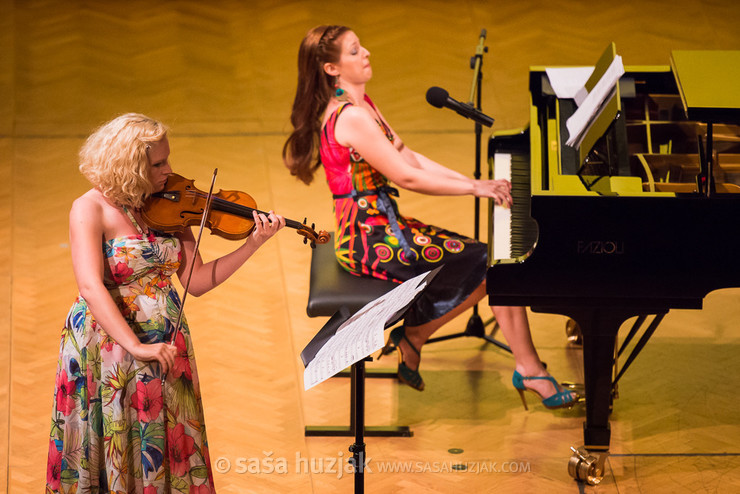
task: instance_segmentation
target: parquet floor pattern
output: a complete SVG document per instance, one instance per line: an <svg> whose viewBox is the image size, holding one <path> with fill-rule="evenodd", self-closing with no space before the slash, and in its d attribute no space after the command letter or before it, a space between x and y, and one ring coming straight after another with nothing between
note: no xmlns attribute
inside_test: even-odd
<svg viewBox="0 0 740 494"><path fill-rule="evenodd" d="M367 88L408 146L469 175L474 161L472 125L449 111L431 108L422 97L430 85L444 86L456 100L468 100L472 73L467 66L482 27L487 29L483 92L485 112L496 118L496 130L520 127L528 122L527 72L530 65L589 65L612 40L627 65L667 65L671 49L740 49L740 8L735 0L568 1L430 0L357 2L330 0L109 1L0 0L0 236L0 357L0 490L15 493L42 491L59 331L75 292L67 235L67 215L71 201L89 187L76 168L76 153L85 137L99 124L123 112L139 110L171 125L172 162L177 172L206 187L214 167L219 169L217 188L247 190L261 207L329 229L332 201L320 175L310 188L298 183L285 171L279 155L287 132L296 76L297 47L306 30L320 23L351 25L371 52L375 78ZM740 326L740 289L710 293L702 311L672 311L621 384L612 419L612 452L603 484L597 487L580 486L567 476L568 447L580 445L583 410L548 412L534 402L526 413L510 383L512 357L474 340L462 339L425 346L422 371L428 387L422 394L388 380L368 380L368 425L410 425L414 438L367 438L371 472L365 476L368 493L526 492L737 492L740 488L740 420L738 410ZM265 246L227 284L202 297L189 299L186 311L194 336L216 484L220 493L350 493L352 476L336 470L349 456L349 438L304 438L303 426L348 423L348 381L336 378L304 393L299 352L325 321L306 317L310 250L288 229ZM580 350L566 346L561 316L532 314L533 335L543 358L559 379L582 380ZM473 234L471 198L436 199L403 191L404 212ZM207 236L201 250L208 260L235 247L231 242ZM284 462L287 471L268 471L266 458ZM463 330L464 316L443 329L445 333ZM394 368L393 359L370 364L375 368ZM471 467L463 473L450 467L462 462ZM411 468L406 474L381 470Z"/></svg>

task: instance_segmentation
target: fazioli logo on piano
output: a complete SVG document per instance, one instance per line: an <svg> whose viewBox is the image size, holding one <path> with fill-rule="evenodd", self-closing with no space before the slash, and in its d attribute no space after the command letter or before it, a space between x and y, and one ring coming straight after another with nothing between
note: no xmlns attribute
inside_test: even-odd
<svg viewBox="0 0 740 494"><path fill-rule="evenodd" d="M624 241L602 241L598 240L584 241L582 240L577 242L577 253L582 254L618 255L624 254Z"/></svg>

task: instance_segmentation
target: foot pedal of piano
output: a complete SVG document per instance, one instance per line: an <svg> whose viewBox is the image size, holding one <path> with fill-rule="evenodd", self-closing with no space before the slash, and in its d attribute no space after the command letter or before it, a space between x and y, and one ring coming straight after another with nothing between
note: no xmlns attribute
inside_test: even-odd
<svg viewBox="0 0 740 494"><path fill-rule="evenodd" d="M581 397L585 397L585 385L582 383L578 383L570 381L561 381L560 386L564 389L569 390L577 394Z"/></svg>

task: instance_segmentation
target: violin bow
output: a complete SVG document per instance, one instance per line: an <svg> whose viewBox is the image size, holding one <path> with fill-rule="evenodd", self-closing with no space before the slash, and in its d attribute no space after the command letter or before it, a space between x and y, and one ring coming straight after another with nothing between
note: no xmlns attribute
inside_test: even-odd
<svg viewBox="0 0 740 494"><path fill-rule="evenodd" d="M184 287L184 292L170 344L172 347L175 343L176 337L179 330L182 319L184 307L187 296L195 262L195 258L197 255L203 231L210 211L213 195L213 191L218 169L216 168L213 173L212 180L208 194L206 198L206 203L204 208L202 217L193 253L193 258L190 266L187 280ZM163 374L162 379L162 383L164 383L167 374Z"/></svg>

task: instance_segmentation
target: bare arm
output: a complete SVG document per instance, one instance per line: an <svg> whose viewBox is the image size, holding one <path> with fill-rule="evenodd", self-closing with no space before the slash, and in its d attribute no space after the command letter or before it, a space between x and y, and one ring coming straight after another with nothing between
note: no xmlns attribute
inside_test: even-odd
<svg viewBox="0 0 740 494"><path fill-rule="evenodd" d="M340 144L354 148L369 164L400 187L417 192L433 195L470 195L493 198L497 203L506 203L511 204L510 185L509 181L493 180L472 180L462 175L445 168L446 172L441 171L442 166L426 159L418 160L418 153L411 151L397 150L385 136L369 112L363 108L353 106L346 109L338 120L335 129L335 137Z"/></svg>
<svg viewBox="0 0 740 494"><path fill-rule="evenodd" d="M254 212L255 228L242 245L230 253L204 264L199 253L194 252L196 240L191 230L187 229L182 233L178 235L181 241L183 258L177 273L183 286L188 286L188 293L194 296L199 296L211 290L223 282L236 272L259 248L266 241L286 225L283 217L272 212L267 216ZM192 276L188 285L188 278L191 263L195 263L192 272Z"/></svg>
<svg viewBox="0 0 740 494"><path fill-rule="evenodd" d="M443 178L447 178L461 180L473 181L473 179L440 164L417 152L412 150L401 143L399 151L403 158L410 164Z"/></svg>
<svg viewBox="0 0 740 494"><path fill-rule="evenodd" d="M448 178L462 180L468 180L472 181L473 179L449 168L407 147L400 137L385 119L379 109L375 108L378 114L388 126L394 137L394 146L409 165L437 175L443 178Z"/></svg>
<svg viewBox="0 0 740 494"><path fill-rule="evenodd" d="M100 204L88 197L84 196L75 201L70 212L70 240L73 268L80 294L85 300L92 315L105 332L137 360L147 361L156 360L162 365L162 370L165 374L175 361L176 349L165 344L145 344L141 342L127 323L103 282L103 269L104 263L102 247L103 235L103 214Z"/></svg>

